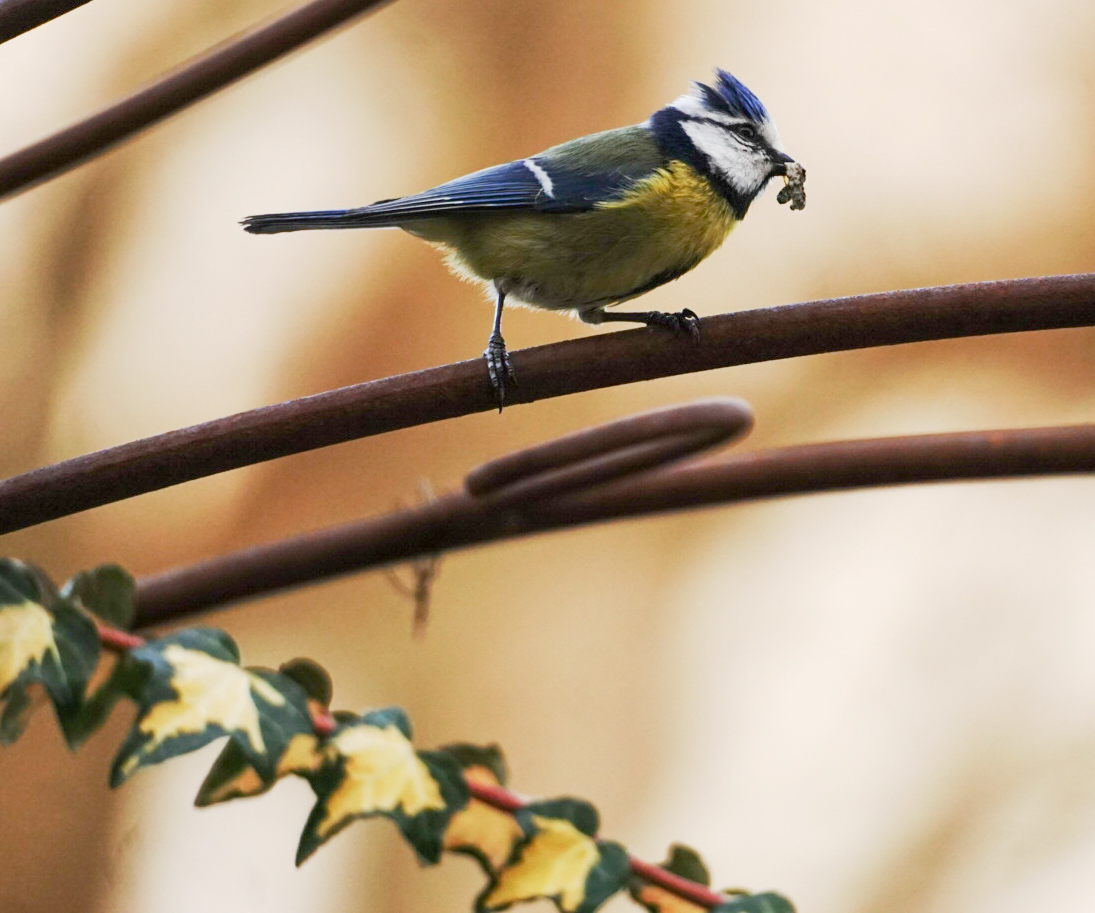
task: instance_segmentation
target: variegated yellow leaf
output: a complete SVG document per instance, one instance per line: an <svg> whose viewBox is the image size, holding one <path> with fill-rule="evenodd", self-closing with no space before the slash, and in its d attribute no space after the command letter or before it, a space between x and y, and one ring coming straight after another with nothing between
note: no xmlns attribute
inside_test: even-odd
<svg viewBox="0 0 1095 913"><path fill-rule="evenodd" d="M316 827L317 835L323 840L354 816L399 810L411 818L426 810L440 810L446 808L439 785L428 768L418 756L411 743L396 726L375 727L368 725L355 725L344 728L331 739L331 748L343 761L344 774L341 783L327 798L324 813Z"/></svg>
<svg viewBox="0 0 1095 913"><path fill-rule="evenodd" d="M278 763L273 778L263 778L251 763L236 741L231 741L227 744L203 783L195 803L199 808L233 799L259 795L270 789L276 780L290 774L307 776L317 771L324 761L324 753L321 749L318 737L312 733L302 733L292 735L284 753Z"/></svg>
<svg viewBox="0 0 1095 913"><path fill-rule="evenodd" d="M523 830L513 815L472 798L467 807L453 816L444 834L443 845L446 850L467 853L476 857L490 875L495 874L511 857L514 847L524 836ZM464 768L465 779L469 781L498 785L497 779L492 771L484 767L473 766Z"/></svg>
<svg viewBox="0 0 1095 913"><path fill-rule="evenodd" d="M625 886L630 868L628 854L619 844L596 838L600 817L590 803L574 799L556 799L527 804L515 814L526 835L525 841L519 844L513 859L497 872L493 882L477 901L479 911L499 910L518 902L541 898L550 898L562 913L592 913L606 900Z"/></svg>
<svg viewBox="0 0 1095 913"><path fill-rule="evenodd" d="M442 837L452 815L468 803L468 791L457 761L441 752L415 751L410 739L410 727L404 713L396 707L366 714L357 721L344 721L344 725L325 743L326 764L308 778L318 798L302 834L297 856L298 865L331 836L356 819L380 814L393 819L424 863L435 863L442 853Z"/></svg>
<svg viewBox="0 0 1095 913"><path fill-rule="evenodd" d="M0 559L0 744L10 744L19 736L34 704L29 691L34 686L43 685L63 724L77 713L82 705L87 683L97 663L100 651L97 632L93 622L83 611L58 594L53 586L42 573L15 559Z"/></svg>
<svg viewBox="0 0 1095 913"><path fill-rule="evenodd" d="M517 902L543 897L556 898L563 911L576 911L585 899L586 882L591 872L601 859L596 841L566 820L545 818L534 814L531 819L537 830L522 850L518 860L498 874L497 882L486 896L484 904L488 909L499 909Z"/></svg>
<svg viewBox="0 0 1095 913"><path fill-rule="evenodd" d="M229 735L261 779L271 779L293 735L312 732L306 697L297 683L271 670L240 668L236 645L222 632L212 629L189 629L131 650L116 669L110 686L133 697L141 705L137 722L119 753L112 772L112 782L115 786L141 767L194 750L221 736Z"/></svg>
<svg viewBox="0 0 1095 913"><path fill-rule="evenodd" d="M61 661L53 633L53 616L47 609L36 603L25 601L17 604L0 605L0 693L5 691L33 663L42 664L49 655L59 666Z"/></svg>
<svg viewBox="0 0 1095 913"><path fill-rule="evenodd" d="M234 664L212 657L205 653L171 644L162 651L163 658L172 666L171 683L178 696L175 700L158 702L138 723L139 729L157 741L202 730L211 722L244 734L255 752L265 752L266 748L259 722L259 714L251 695L252 689L269 704L280 707L286 703L283 695L256 676Z"/></svg>

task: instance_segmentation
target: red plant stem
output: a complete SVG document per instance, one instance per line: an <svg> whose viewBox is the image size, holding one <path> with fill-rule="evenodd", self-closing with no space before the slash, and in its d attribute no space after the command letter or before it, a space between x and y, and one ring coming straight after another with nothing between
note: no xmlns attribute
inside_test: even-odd
<svg viewBox="0 0 1095 913"><path fill-rule="evenodd" d="M120 653L143 646L146 642L144 638L139 636L108 625L97 620L95 622L100 642L103 647L111 652Z"/></svg>
<svg viewBox="0 0 1095 913"><path fill-rule="evenodd" d="M511 353L521 384L510 397L514 404L655 378L818 353L986 334L1095 326L1095 274L991 282L874 294L719 315L702 320L702 338L698 344L643 329L593 336ZM498 406L481 358L374 381L266 407L110 448L0 481L0 533L9 532L97 506L224 471L354 439L482 411L493 411Z"/></svg>
<svg viewBox="0 0 1095 913"><path fill-rule="evenodd" d="M725 897L696 882L681 877L658 866L639 859L628 854L630 870L637 876L686 900L706 908L712 908L725 901ZM470 793L475 798L495 808L511 813L521 810L529 803L503 787L466 780Z"/></svg>
<svg viewBox="0 0 1095 913"><path fill-rule="evenodd" d="M310 702L310 712L314 730L317 736L324 737L330 736L336 731L338 724L328 708L317 705Z"/></svg>
<svg viewBox="0 0 1095 913"><path fill-rule="evenodd" d="M635 875L684 899L706 908L713 908L729 899L725 896L715 892L703 885L686 879L658 866L639 859L629 854L628 858L631 870Z"/></svg>
<svg viewBox="0 0 1095 913"><path fill-rule="evenodd" d="M468 787L473 797L497 809L508 812L515 812L524 808L527 802L503 787L491 784L482 783L471 780L467 780Z"/></svg>
<svg viewBox="0 0 1095 913"><path fill-rule="evenodd" d="M303 44L388 0L314 0L307 4L178 69L162 79L108 108L0 160L0 199L52 178L105 151L144 129L196 102Z"/></svg>
<svg viewBox="0 0 1095 913"><path fill-rule="evenodd" d="M726 899L699 884L680 877L662 868L629 855L628 860L632 872L639 877L695 904L709 908L716 906ZM526 801L503 787L466 780L470 792L473 797L493 807L508 813L515 813L528 805ZM100 622L96 621L99 638L103 647L113 652L122 653L142 646L146 643L145 639ZM314 731L320 737L331 736L337 729L337 723L328 708L309 702L309 708Z"/></svg>

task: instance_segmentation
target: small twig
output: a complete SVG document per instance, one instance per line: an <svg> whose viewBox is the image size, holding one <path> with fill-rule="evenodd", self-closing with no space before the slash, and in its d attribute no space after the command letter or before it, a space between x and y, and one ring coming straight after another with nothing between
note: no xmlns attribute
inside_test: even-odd
<svg viewBox="0 0 1095 913"><path fill-rule="evenodd" d="M1095 424L1069 427L942 434L814 444L750 453L663 470L578 493L501 510L490 497L479 499L468 493L450 494L424 506L240 551L137 581L138 625L149 625L285 588L442 551L597 522L784 495L911 483L1095 472Z"/></svg>
<svg viewBox="0 0 1095 913"><path fill-rule="evenodd" d="M416 559L409 564L414 584L407 584L399 577L397 567L384 568L387 579L396 591L413 601L414 609L412 625L412 634L417 637L423 637L428 621L433 584L438 572L441 555L434 553ZM426 504L436 499L431 483L426 479L421 479L419 485L421 501Z"/></svg>
<svg viewBox="0 0 1095 913"><path fill-rule="evenodd" d="M85 4L90 0L0 0L0 43L5 42Z"/></svg>
<svg viewBox="0 0 1095 913"><path fill-rule="evenodd" d="M412 627L415 636L423 636L428 622L433 583L436 578L440 562L440 554L433 553L413 560L409 565L414 583L409 585L399 578L396 568L385 568L386 575L391 585L400 593L413 601L414 609Z"/></svg>
<svg viewBox="0 0 1095 913"><path fill-rule="evenodd" d="M516 352L511 356L522 380L511 396L514 404L656 378L810 354L957 337L1095 325L1095 273L881 293L721 315L702 320L702 339L697 345L645 329L594 336ZM481 359L469 361L356 385L158 435L49 466L0 482L0 534L129 497L232 469L353 439L497 408Z"/></svg>
<svg viewBox="0 0 1095 913"><path fill-rule="evenodd" d="M314 0L307 4L197 59L114 105L57 133L0 160L0 199L52 178L105 151L133 135L241 78L275 59L357 16L382 5L390 0Z"/></svg>

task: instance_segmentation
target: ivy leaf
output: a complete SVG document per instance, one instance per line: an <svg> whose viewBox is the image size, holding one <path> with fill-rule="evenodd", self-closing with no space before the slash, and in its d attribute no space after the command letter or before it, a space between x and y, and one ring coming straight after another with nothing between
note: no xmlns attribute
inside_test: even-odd
<svg viewBox="0 0 1095 913"><path fill-rule="evenodd" d="M242 747L234 740L229 741L216 761L204 781L195 800L195 805L203 807L237 798L259 795L269 790L277 780L289 774L308 777L322 766L325 756L320 738L312 733L299 732L291 736L285 751L278 762L273 776L265 778L261 776Z"/></svg>
<svg viewBox="0 0 1095 913"><path fill-rule="evenodd" d="M466 773L470 770L480 770L488 781L495 785L504 786L508 781L508 772L505 760L500 747L496 744L481 746L468 743L453 743L441 747L439 750L453 757Z"/></svg>
<svg viewBox="0 0 1095 913"><path fill-rule="evenodd" d="M300 732L293 735L272 776L262 776L236 741L229 741L207 775L194 802L199 808L232 799L257 795L268 791L277 780L289 774L294 774L308 778L322 766L324 761L326 740L311 732ZM329 673L312 659L299 658L283 663L277 671L292 680L303 690L311 707L326 709L331 699L333 689Z"/></svg>
<svg viewBox="0 0 1095 913"><path fill-rule="evenodd" d="M597 840L598 816L593 806L579 800L565 799L527 805L516 815L527 836L515 852L513 860L498 872L493 883L476 903L480 911L501 910L515 903L540 898L550 898L562 913L590 913L627 884L629 863L626 851L617 843Z"/></svg>
<svg viewBox="0 0 1095 913"><path fill-rule="evenodd" d="M134 699L139 705L137 720L114 762L110 784L115 787L139 769L200 748L219 737L229 735L262 778L274 778L277 765L294 734L312 731L305 694L295 682L273 670L240 667L238 648L226 633L212 628L192 628L148 643L125 654L105 688L110 692L105 699L123 693Z"/></svg>
<svg viewBox="0 0 1095 913"><path fill-rule="evenodd" d="M705 913L708 908L681 897L659 886L632 875L629 881L629 890L634 899L652 913ZM667 871L705 887L710 887L710 876L706 866L696 851L684 845L675 844L670 847L669 856L660 866Z"/></svg>
<svg viewBox="0 0 1095 913"><path fill-rule="evenodd" d="M29 689L35 686L44 687L63 726L66 717L75 713L82 702L88 681L97 664L100 650L95 624L79 609L58 595L46 577L31 567L13 559L0 559L0 729L0 744L10 744L21 734L33 705Z"/></svg>
<svg viewBox="0 0 1095 913"><path fill-rule="evenodd" d="M313 660L306 658L296 658L280 665L278 671L292 679L303 689L309 699L324 707L329 706L333 695L333 685L329 674L325 668Z"/></svg>
<svg viewBox="0 0 1095 913"><path fill-rule="evenodd" d="M136 610L134 595L135 581L126 570L116 564L104 564L93 569L76 574L63 585L61 595L80 605L98 618L112 626L127 631L131 629Z"/></svg>
<svg viewBox="0 0 1095 913"><path fill-rule="evenodd" d="M711 913L795 913L793 905L783 896L773 892L767 892L755 895L742 892L737 896L711 909Z"/></svg>
<svg viewBox="0 0 1095 913"><path fill-rule="evenodd" d="M0 712L0 745L6 746L14 743L25 727L34 708L35 702L28 687L13 684L4 694L1 701L3 708Z"/></svg>
<svg viewBox="0 0 1095 913"><path fill-rule="evenodd" d="M514 815L489 805L472 796L467 806L454 814L444 834L443 849L470 855L478 861L489 876L494 876L511 857L515 847L526 835ZM500 786L505 785L507 774L504 759L497 745L482 747L462 743L445 746L441 750L460 763L466 782Z"/></svg>
<svg viewBox="0 0 1095 913"><path fill-rule="evenodd" d="M382 815L394 820L423 863L437 863L442 850L442 836L454 812L466 805L469 794L456 760L441 752L416 752L410 741L410 726L405 714L398 707L369 713L355 721L346 722L327 742L325 764L309 778L318 800L304 828L297 854L298 866L329 838L356 819Z"/></svg>

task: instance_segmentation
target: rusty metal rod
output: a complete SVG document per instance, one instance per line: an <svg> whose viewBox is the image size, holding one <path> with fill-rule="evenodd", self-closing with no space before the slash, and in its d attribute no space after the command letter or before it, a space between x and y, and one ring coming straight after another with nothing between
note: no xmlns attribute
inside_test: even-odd
<svg viewBox="0 0 1095 913"><path fill-rule="evenodd" d="M5 42L85 4L90 0L0 0L0 43Z"/></svg>
<svg viewBox="0 0 1095 913"><path fill-rule="evenodd" d="M511 398L514 404L673 375L825 352L988 334L1095 326L1095 273L888 292L719 315L702 320L702 339L698 344L647 328L600 335L514 352L512 358L522 382ZM247 465L363 437L497 408L481 358L468 361L364 383L246 412L85 455L0 481L0 534L129 497Z"/></svg>
<svg viewBox="0 0 1095 913"><path fill-rule="evenodd" d="M22 191L52 178L106 151L140 131L213 93L290 51L355 17L382 5L390 0L313 0L278 19L196 59L154 83L106 109L0 160L0 199Z"/></svg>
<svg viewBox="0 0 1095 913"><path fill-rule="evenodd" d="M741 454L716 461L693 463L603 485L587 492L507 506L463 492L447 495L425 505L244 550L140 580L137 587L138 625L149 625L273 591L448 550L597 522L786 495L902 484L1095 472L1095 425L911 436L805 445Z"/></svg>

